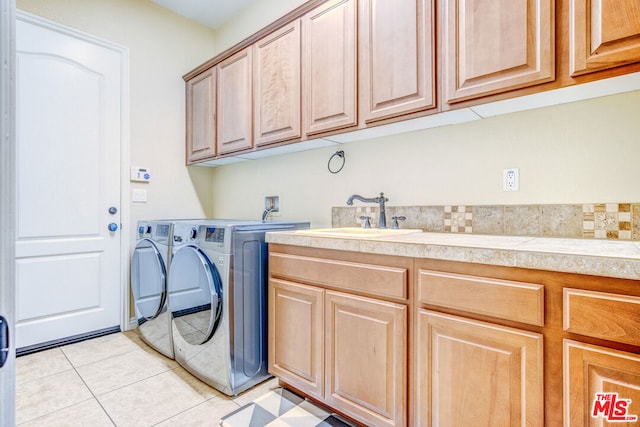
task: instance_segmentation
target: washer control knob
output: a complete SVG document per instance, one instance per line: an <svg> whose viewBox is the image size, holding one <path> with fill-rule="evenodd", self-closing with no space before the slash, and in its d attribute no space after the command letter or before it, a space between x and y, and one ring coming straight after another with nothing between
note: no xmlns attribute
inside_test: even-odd
<svg viewBox="0 0 640 427"><path fill-rule="evenodd" d="M196 228L192 228L191 233L191 239L194 240L197 238L197 233L198 233Z"/></svg>
<svg viewBox="0 0 640 427"><path fill-rule="evenodd" d="M145 227L143 226L139 226L138 231L140 235L143 235L145 232Z"/></svg>

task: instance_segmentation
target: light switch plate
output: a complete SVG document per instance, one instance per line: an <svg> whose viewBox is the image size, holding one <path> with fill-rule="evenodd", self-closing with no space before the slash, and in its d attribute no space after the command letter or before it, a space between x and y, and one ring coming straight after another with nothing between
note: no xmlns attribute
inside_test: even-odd
<svg viewBox="0 0 640 427"><path fill-rule="evenodd" d="M133 189L132 192L132 200L133 202L142 203L146 203L147 201L147 190L145 189Z"/></svg>

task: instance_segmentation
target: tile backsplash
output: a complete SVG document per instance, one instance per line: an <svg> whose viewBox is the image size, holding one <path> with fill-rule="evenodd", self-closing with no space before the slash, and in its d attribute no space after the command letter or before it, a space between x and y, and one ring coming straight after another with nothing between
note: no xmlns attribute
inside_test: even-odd
<svg viewBox="0 0 640 427"><path fill-rule="evenodd" d="M419 228L426 231L441 232L525 236L558 237L625 240L640 240L640 203L594 203L588 204L536 205L486 205L404 206L386 206L387 224L391 228L394 216L403 216L407 219L400 222L400 228ZM370 216L372 228L378 226L378 206L357 206L355 207L333 207L332 212L332 227L362 226L365 220L360 218Z"/></svg>

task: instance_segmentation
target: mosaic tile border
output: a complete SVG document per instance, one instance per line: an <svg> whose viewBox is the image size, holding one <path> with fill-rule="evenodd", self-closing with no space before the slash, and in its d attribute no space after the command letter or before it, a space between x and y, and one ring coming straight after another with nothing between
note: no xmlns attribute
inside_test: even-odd
<svg viewBox="0 0 640 427"><path fill-rule="evenodd" d="M631 204L627 203L621 204L610 204L587 204L583 206L584 217L583 224L583 229L584 237L590 238L607 239L632 240L632 219Z"/></svg>
<svg viewBox="0 0 640 427"><path fill-rule="evenodd" d="M473 233L473 216L472 207L470 206L458 205L460 206L444 206L444 227L445 231L455 233L459 232L466 233Z"/></svg>
<svg viewBox="0 0 640 427"><path fill-rule="evenodd" d="M418 206L387 206L387 218L388 224L392 216L404 216L408 219L401 223L401 228L419 228L426 231L439 232L548 237L582 238L633 241L640 241L640 203L617 203L557 204L549 205L472 205ZM362 226L363 221L358 218L363 215L372 217L372 226L376 228L378 208L374 206L362 207L333 207L332 212L332 227Z"/></svg>

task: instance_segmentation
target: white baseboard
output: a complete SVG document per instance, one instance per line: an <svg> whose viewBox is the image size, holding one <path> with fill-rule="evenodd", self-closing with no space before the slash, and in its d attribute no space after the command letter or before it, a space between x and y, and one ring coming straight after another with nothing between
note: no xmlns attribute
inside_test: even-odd
<svg viewBox="0 0 640 427"><path fill-rule="evenodd" d="M131 317L127 325L125 325L125 330L133 330L137 328L138 327L138 323L136 318L135 317Z"/></svg>

